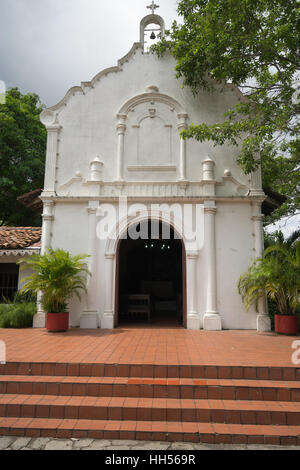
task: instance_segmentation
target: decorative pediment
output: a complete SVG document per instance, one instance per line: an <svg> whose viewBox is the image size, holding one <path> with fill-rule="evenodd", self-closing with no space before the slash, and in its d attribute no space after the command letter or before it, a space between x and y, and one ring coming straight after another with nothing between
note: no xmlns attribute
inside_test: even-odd
<svg viewBox="0 0 300 470"><path fill-rule="evenodd" d="M184 152L185 147L181 145L180 130L185 127L188 116L183 107L177 100L170 96L159 92L158 87L152 85L147 87L145 92L130 99L121 107L117 115L117 127L119 143L119 161L122 162L122 171L149 172L153 171L158 172L164 172L169 171L174 172L175 179L177 167L180 173L183 169L183 165L180 165L180 160L185 158ZM184 174L178 174L180 180L185 179ZM119 180L123 180L123 175L119 174ZM130 178L130 173L129 173L125 179Z"/></svg>
<svg viewBox="0 0 300 470"><path fill-rule="evenodd" d="M153 106L156 102L162 103L169 107L171 111L172 110L179 114L185 113L185 110L181 104L177 100L170 96L159 92L158 87L151 85L146 88L146 92L133 97L125 103L123 105L119 110L118 114L123 114L127 115L131 111L139 105L143 103L149 103Z"/></svg>

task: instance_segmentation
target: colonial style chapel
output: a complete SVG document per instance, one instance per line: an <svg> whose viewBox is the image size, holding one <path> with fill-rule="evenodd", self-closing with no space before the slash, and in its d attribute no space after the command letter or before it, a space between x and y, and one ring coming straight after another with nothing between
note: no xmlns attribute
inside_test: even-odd
<svg viewBox="0 0 300 470"><path fill-rule="evenodd" d="M167 54L160 58L148 51L152 39L165 30L164 20L154 12L157 6L152 2L150 14L143 18L140 24L140 38L118 65L102 71L91 80L71 88L60 102L42 112L41 119L48 132L45 183L41 197L43 204L42 253L49 247L66 249L73 254L87 253L91 276L88 281L88 293L70 303L70 327L111 329L128 322L177 325L190 329L220 330L225 329L252 329L267 330L271 327L262 301L258 311L245 311L237 289L238 279L255 257L262 256L263 246L261 205L265 198L259 171L250 176L242 173L236 162L237 150L229 146L213 147L209 142L201 143L180 138L180 131L193 123L221 121L226 111L244 97L233 85L215 86L213 92L203 90L196 96L175 77L175 60ZM39 310L34 320L34 327L45 327L45 313ZM148 237L136 236L148 231Z"/></svg>

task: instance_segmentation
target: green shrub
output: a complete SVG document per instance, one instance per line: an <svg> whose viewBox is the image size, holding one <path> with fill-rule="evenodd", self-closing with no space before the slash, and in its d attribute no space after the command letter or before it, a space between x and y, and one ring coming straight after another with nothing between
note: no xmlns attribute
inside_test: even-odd
<svg viewBox="0 0 300 470"><path fill-rule="evenodd" d="M33 292L32 291L24 292L18 291L15 295L14 299L14 303L36 303L37 301L37 295Z"/></svg>
<svg viewBox="0 0 300 470"><path fill-rule="evenodd" d="M27 328L32 327L33 317L36 313L36 304L33 302L22 302L20 303L11 303L7 305L0 305L0 328Z"/></svg>
<svg viewBox="0 0 300 470"><path fill-rule="evenodd" d="M20 260L17 264L22 264L21 270L29 268L34 272L30 275L23 279L25 282L20 293L33 292L42 294L41 303L45 312L50 313L63 313L67 311L67 303L74 294L80 299L80 290L87 292L86 286L87 276L91 275L88 269L87 263L83 261L90 255L82 254L73 256L68 252L61 249L55 250L49 248L47 252L42 255L37 254L25 259Z"/></svg>
<svg viewBox="0 0 300 470"><path fill-rule="evenodd" d="M283 243L278 243L267 248L264 253L264 258L257 259L252 263L247 272L241 275L238 285L239 292L247 310L253 304L257 307L258 300L266 296L269 300L269 306L271 317L275 314L288 315L298 315L300 308L300 240L296 240L293 244Z"/></svg>

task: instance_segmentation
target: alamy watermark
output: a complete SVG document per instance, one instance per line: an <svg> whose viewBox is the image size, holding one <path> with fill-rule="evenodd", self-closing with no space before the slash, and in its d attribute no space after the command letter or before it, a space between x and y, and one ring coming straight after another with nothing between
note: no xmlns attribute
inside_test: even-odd
<svg viewBox="0 0 300 470"><path fill-rule="evenodd" d="M0 80L0 104L5 104L6 102L6 85L4 81Z"/></svg>
<svg viewBox="0 0 300 470"><path fill-rule="evenodd" d="M4 341L0 340L0 364L6 364L6 345Z"/></svg>
<svg viewBox="0 0 300 470"><path fill-rule="evenodd" d="M200 247L203 243L204 233L204 227L203 220L204 208L203 204L169 204L165 203L161 204L128 204L127 197L120 197L118 204L102 204L97 211L97 215L100 219L96 228L98 239L105 240L109 238L116 239L130 239L135 240L139 239L146 240L160 238L166 240L173 239L183 239L187 242L196 244Z"/></svg>
<svg viewBox="0 0 300 470"><path fill-rule="evenodd" d="M294 365L300 365L300 340L294 340L291 347L296 350L293 352L291 360Z"/></svg>

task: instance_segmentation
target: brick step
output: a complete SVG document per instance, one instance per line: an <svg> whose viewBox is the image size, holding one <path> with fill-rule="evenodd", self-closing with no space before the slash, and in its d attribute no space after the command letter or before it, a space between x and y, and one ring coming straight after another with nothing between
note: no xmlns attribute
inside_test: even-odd
<svg viewBox="0 0 300 470"><path fill-rule="evenodd" d="M0 396L0 416L7 417L77 419L97 420L102 419L116 420L159 421L205 422L265 425L300 425L300 407L299 403L287 402L250 401L242 400L219 400L163 399L159 398L151 399L147 398L95 397L58 396L50 395L23 395L5 394Z"/></svg>
<svg viewBox="0 0 300 470"><path fill-rule="evenodd" d="M181 422L168 422L164 421L158 422L145 421L93 420L22 418L0 418L0 435L36 437L71 438L114 439L125 439L159 441L181 441L217 444L221 443L232 444L255 444L278 445L300 445L300 426L283 426L247 425L213 423Z"/></svg>
<svg viewBox="0 0 300 470"><path fill-rule="evenodd" d="M22 375L12 376L5 375L0 377L0 394L25 394L75 396L158 398L201 399L246 400L291 401L300 402L300 382L294 381L285 382L268 380L220 379L165 379L118 377L114 378L108 377L83 377L77 376L55 377Z"/></svg>
<svg viewBox="0 0 300 470"><path fill-rule="evenodd" d="M294 367L261 367L231 366L197 365L168 365L146 364L131 364L71 363L23 362L10 362L0 365L0 375L27 375L64 376L107 377L122 377L189 378L219 379L276 380L300 381L300 368Z"/></svg>

